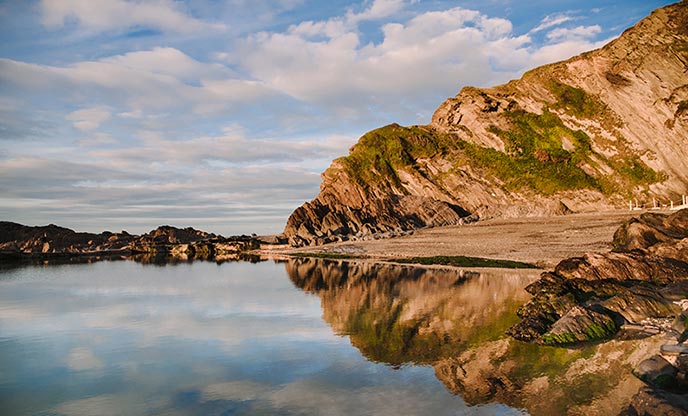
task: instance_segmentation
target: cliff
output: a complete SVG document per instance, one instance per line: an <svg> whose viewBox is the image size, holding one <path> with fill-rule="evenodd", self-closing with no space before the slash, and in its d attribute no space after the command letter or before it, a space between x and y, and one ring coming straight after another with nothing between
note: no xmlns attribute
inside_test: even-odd
<svg viewBox="0 0 688 416"><path fill-rule="evenodd" d="M446 100L435 112L430 125L405 127L394 124L366 133L346 156L335 160L324 173L319 196L293 211L283 232L292 245L311 245L381 234L390 235L423 227L459 224L481 218L564 214L571 211L588 211L628 206L628 201L679 200L688 192L688 0L657 10L603 48L561 62L540 67L507 84L487 89L464 87L456 97Z"/></svg>

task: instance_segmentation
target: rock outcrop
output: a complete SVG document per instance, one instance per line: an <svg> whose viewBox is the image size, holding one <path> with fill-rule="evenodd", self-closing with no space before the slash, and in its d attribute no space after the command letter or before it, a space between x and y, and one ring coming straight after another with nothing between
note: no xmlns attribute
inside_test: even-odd
<svg viewBox="0 0 688 416"><path fill-rule="evenodd" d="M622 225L614 235L614 251L609 253L594 253L561 261L552 272L543 272L541 279L526 288L534 297L519 309L518 314L523 320L509 330L509 334L522 341L556 345L611 338L623 327L633 327L657 320L653 324L680 316L688 302L682 302L688 295L688 253L686 249L688 238L688 208L669 215L647 213Z"/></svg>
<svg viewBox="0 0 688 416"><path fill-rule="evenodd" d="M393 235L421 227L459 224L479 218L563 214L570 212L628 206L628 201L679 200L688 189L688 0L657 10L603 48L561 62L534 69L515 81L491 89L463 88L456 97L448 99L436 111L429 126L404 127L393 124L365 134L346 156L338 159L324 173L319 196L293 212L284 231L292 245L308 245L363 237L373 234Z"/></svg>

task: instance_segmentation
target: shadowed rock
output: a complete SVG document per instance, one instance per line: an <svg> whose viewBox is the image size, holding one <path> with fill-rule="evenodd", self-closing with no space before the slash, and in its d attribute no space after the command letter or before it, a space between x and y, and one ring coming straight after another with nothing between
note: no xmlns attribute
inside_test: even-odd
<svg viewBox="0 0 688 416"><path fill-rule="evenodd" d="M640 389L637 394L633 397L629 408L621 415L636 416L653 416L657 415L668 416L684 416L688 415L688 395L684 394L676 394L657 388L647 386Z"/></svg>
<svg viewBox="0 0 688 416"><path fill-rule="evenodd" d="M635 375L642 380L652 385L663 388L669 388L674 387L675 379L678 371L673 365L660 355L655 355L647 359L646 359L639 364L634 371Z"/></svg>

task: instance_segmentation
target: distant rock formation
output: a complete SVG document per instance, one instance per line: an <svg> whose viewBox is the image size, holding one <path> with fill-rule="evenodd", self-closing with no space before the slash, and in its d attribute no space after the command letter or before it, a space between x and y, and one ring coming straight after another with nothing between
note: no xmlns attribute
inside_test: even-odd
<svg viewBox="0 0 688 416"><path fill-rule="evenodd" d="M688 16L688 0L657 10L603 48L564 61L534 69L518 80L491 89L463 88L456 97L448 99L436 111L429 126L404 127L394 124L366 133L346 156L335 160L324 173L319 196L294 211L283 232L295 246L327 243L378 234L394 235L422 227L459 224L479 218L548 215L627 206L629 198L649 201L653 198L680 200L680 195L688 193Z"/></svg>
<svg viewBox="0 0 688 416"><path fill-rule="evenodd" d="M107 231L99 234L76 232L70 229L53 225L32 227L11 222L0 221L0 260L46 259L75 256L91 256L112 255L129 256L139 254L174 257L180 259L220 259L260 247L260 242L257 238L246 236L237 236L227 238L188 227L183 229L170 226L161 226L143 235L133 235L126 232L114 233Z"/></svg>

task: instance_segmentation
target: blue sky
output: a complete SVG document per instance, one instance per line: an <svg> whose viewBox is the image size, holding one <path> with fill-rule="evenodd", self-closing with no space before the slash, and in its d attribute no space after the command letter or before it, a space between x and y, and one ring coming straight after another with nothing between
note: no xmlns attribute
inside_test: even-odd
<svg viewBox="0 0 688 416"><path fill-rule="evenodd" d="M281 232L291 210L317 195L321 172L365 132L388 123L426 124L437 105L466 85L491 86L519 77L525 70L602 46L654 9L672 2L651 0L563 1L530 1L494 0L472 1L418 0L317 1L303 0L102 0L7 1L0 1L0 219L35 225L53 223L84 231L121 230L142 233L162 224L194 227L226 235L255 232L261 234Z"/></svg>

